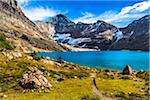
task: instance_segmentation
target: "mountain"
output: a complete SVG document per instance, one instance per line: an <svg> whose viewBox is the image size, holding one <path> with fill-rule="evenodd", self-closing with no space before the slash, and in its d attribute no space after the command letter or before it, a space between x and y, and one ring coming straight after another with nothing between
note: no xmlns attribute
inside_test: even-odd
<svg viewBox="0 0 150 100"><path fill-rule="evenodd" d="M77 23L77 24L72 21L65 16L61 14L59 14L54 17L47 22L53 26L55 31L54 38L58 43L66 43L75 47L86 48L94 49L109 50L125 50L123 49L132 50L149 50L149 46L148 42L149 36L149 15L143 17L143 18L134 21L126 27L122 28L119 28L115 26L100 20L94 23L88 24L80 22Z"/></svg>
<svg viewBox="0 0 150 100"><path fill-rule="evenodd" d="M149 36L150 32L149 29L149 25L150 15L147 15L139 19L134 21L128 25L129 26L123 28L119 28L111 24L105 22L101 20L96 21L98 22L87 24L88 23L83 23L81 22L75 23L62 14L59 14L54 17L53 17L47 22L33 22L26 17L24 13L23 13L16 0L0 0L0 23L1 21L0 28L0 35L4 35L6 39L7 43L4 42L0 44L0 47L6 48L10 48L11 45L16 51L64 51L69 50L69 49L62 44L67 44L75 47L82 48L96 49L107 50L141 50L148 51L149 49ZM0 38L2 37L4 36L0 36Z"/></svg>
<svg viewBox="0 0 150 100"><path fill-rule="evenodd" d="M76 24L72 21L70 20L65 16L61 14L57 15L51 19L50 20L48 23L53 24L56 32L54 36L54 38L57 42L62 43L66 43L72 45L76 47L88 48L107 49L108 47L108 46L113 38L113 36L118 30L118 28L110 24L103 21L98 20L96 23L88 24L80 22Z"/></svg>
<svg viewBox="0 0 150 100"><path fill-rule="evenodd" d="M149 49L149 42L150 30L149 26L150 20L150 15L147 15L139 19L134 21L127 26L127 27L119 29L122 31L122 32L124 36L123 38L113 44L110 48L111 49L118 49L118 50L122 49L137 50L141 50L148 51Z"/></svg>
<svg viewBox="0 0 150 100"><path fill-rule="evenodd" d="M0 23L1 21L0 28L0 35L4 35L11 46L17 51L63 51L65 50L64 47L63 47L57 43L52 39L48 37L46 37L48 34L52 34L51 33L47 33L46 36L44 31L41 31L41 28L36 24L27 18L24 13L23 13L16 0L0 0ZM4 44L0 46L6 47ZM7 48L2 48L5 49Z"/></svg>
<svg viewBox="0 0 150 100"><path fill-rule="evenodd" d="M75 29L75 23L70 20L65 16L61 14L59 14L54 17L50 19L48 23L53 24L51 25L55 25L54 26L56 33L61 33L59 34L68 33L72 34L72 33Z"/></svg>

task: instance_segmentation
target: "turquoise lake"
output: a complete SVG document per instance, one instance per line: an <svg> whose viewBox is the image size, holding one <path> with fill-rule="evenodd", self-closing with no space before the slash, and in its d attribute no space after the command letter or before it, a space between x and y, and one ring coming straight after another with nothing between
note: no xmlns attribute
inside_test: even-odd
<svg viewBox="0 0 150 100"><path fill-rule="evenodd" d="M46 53L42 52L37 54L40 56L47 56L54 59L57 59L61 57L64 61L75 63L84 66L86 66L94 68L110 69L113 70L121 70L123 69L125 65L130 65L133 69L138 71L143 69L144 70L149 70L149 58L150 52L134 51L83 51L79 52L58 52Z"/></svg>

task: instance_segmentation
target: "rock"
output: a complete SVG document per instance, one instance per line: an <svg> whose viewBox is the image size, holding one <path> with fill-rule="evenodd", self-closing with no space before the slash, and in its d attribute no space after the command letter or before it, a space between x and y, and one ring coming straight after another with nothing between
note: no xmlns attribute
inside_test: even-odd
<svg viewBox="0 0 150 100"><path fill-rule="evenodd" d="M1 1L6 3L13 7L14 8L18 8L18 5L16 0L1 0Z"/></svg>
<svg viewBox="0 0 150 100"><path fill-rule="evenodd" d="M9 97L8 96L4 94L3 97L5 98Z"/></svg>
<svg viewBox="0 0 150 100"><path fill-rule="evenodd" d="M41 61L46 64L56 65L55 64L55 62L49 59L42 59Z"/></svg>
<svg viewBox="0 0 150 100"><path fill-rule="evenodd" d="M27 56L27 59L32 60L33 60L33 57L31 56Z"/></svg>
<svg viewBox="0 0 150 100"><path fill-rule="evenodd" d="M74 75L74 79L77 79L79 77L75 76Z"/></svg>
<svg viewBox="0 0 150 100"><path fill-rule="evenodd" d="M129 75L133 74L133 69L128 65L126 65L122 72L122 74L126 74Z"/></svg>
<svg viewBox="0 0 150 100"><path fill-rule="evenodd" d="M48 89L52 87L52 86L48 81L43 75L43 72L39 70L35 67L29 67L29 71L28 71L24 74L23 75L23 79L20 80L20 85L25 89L34 89L44 87L44 88L48 88Z"/></svg>

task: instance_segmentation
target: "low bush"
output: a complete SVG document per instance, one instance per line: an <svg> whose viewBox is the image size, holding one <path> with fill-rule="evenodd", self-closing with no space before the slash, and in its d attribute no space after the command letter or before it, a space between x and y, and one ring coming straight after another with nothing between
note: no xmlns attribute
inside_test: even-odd
<svg viewBox="0 0 150 100"><path fill-rule="evenodd" d="M1 34L0 35L0 47L8 50L12 50L13 48L12 47L6 39L5 35Z"/></svg>
<svg viewBox="0 0 150 100"><path fill-rule="evenodd" d="M144 79L147 81L148 81L150 77L148 76L150 76L150 72L146 71L139 71L136 75L136 77Z"/></svg>
<svg viewBox="0 0 150 100"><path fill-rule="evenodd" d="M39 56L35 53L37 52L33 52L33 53L28 54L33 57L34 60L38 61L42 59L43 58Z"/></svg>

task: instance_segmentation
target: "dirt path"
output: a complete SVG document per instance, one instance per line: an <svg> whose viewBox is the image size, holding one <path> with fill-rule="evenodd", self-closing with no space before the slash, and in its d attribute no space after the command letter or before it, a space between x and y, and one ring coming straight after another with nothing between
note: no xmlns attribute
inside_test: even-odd
<svg viewBox="0 0 150 100"><path fill-rule="evenodd" d="M94 79L93 77L92 83L92 87L93 93L100 97L101 99L102 100L114 100L114 99L104 96L100 90L98 90L96 83L95 77Z"/></svg>

